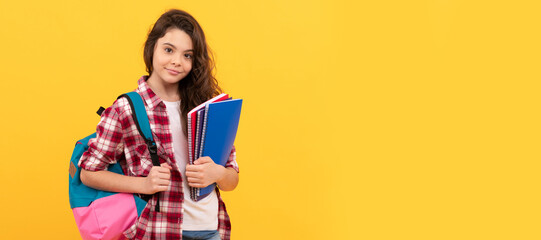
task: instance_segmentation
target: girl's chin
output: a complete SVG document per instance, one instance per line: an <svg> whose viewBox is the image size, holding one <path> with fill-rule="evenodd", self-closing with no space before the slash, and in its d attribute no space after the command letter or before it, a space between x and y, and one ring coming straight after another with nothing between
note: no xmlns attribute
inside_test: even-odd
<svg viewBox="0 0 541 240"><path fill-rule="evenodd" d="M162 77L162 79L165 83L172 84L178 83L178 82L183 79L179 77L181 76L174 76L176 77L170 76L166 76Z"/></svg>

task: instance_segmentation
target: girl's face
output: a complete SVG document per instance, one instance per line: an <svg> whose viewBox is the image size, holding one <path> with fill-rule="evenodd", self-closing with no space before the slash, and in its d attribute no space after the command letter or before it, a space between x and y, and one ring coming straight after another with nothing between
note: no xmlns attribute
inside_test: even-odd
<svg viewBox="0 0 541 240"><path fill-rule="evenodd" d="M189 74L192 68L193 50L193 45L190 36L183 31L177 28L170 28L162 38L158 39L154 48L153 63L153 70L150 77L155 78L163 84L167 85L172 84L177 84L182 79Z"/></svg>

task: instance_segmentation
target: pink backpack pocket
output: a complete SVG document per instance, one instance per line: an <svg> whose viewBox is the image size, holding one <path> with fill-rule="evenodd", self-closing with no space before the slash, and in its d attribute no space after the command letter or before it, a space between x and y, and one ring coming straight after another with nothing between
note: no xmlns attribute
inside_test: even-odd
<svg viewBox="0 0 541 240"><path fill-rule="evenodd" d="M97 199L87 207L78 207L72 209L78 227L81 235L84 240L104 239L108 240L117 239L126 239L123 234L123 232L133 225L138 218L138 214L135 201L133 194L121 193Z"/></svg>

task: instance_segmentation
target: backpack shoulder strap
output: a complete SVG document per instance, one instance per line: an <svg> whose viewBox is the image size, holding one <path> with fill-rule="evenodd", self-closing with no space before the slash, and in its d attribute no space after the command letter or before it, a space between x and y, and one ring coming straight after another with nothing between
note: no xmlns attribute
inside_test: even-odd
<svg viewBox="0 0 541 240"><path fill-rule="evenodd" d="M151 157L152 162L154 166L160 166L159 158L157 154L157 146L153 138L148 117L142 97L138 93L135 91L120 95L118 98L125 97L128 101L133 112L132 116L135 123L140 134L144 138ZM158 212L160 207L159 200L159 195L160 194L156 193L156 202L155 211Z"/></svg>
<svg viewBox="0 0 541 240"><path fill-rule="evenodd" d="M145 140L154 166L160 166L160 165L157 153L157 146L153 138L153 137L148 117L142 97L138 93L135 91L120 95L118 98L125 97L128 101L134 114L132 114L133 119L136 124L138 130L141 135Z"/></svg>

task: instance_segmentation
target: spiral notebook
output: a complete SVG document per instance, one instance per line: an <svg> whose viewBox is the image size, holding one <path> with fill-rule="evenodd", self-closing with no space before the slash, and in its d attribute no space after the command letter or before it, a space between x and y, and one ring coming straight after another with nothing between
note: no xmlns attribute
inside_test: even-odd
<svg viewBox="0 0 541 240"><path fill-rule="evenodd" d="M206 104L213 102L220 101L228 99L228 94L223 93L199 105L193 109L187 114L188 138L188 157L189 157L188 161L191 165L196 160L195 155L195 140L197 117L197 112L202 109L204 109Z"/></svg>
<svg viewBox="0 0 541 240"><path fill-rule="evenodd" d="M242 99L231 99L225 100L222 98L211 102L207 102L204 108L200 108L190 111L189 118L193 115L192 134L188 133L190 138L188 142L192 142L194 150L190 158L190 164L200 157L207 156L211 158L215 163L223 166L227 163L237 132L242 104ZM215 183L203 188L190 188L190 194L193 201L198 201L209 195L216 187Z"/></svg>

